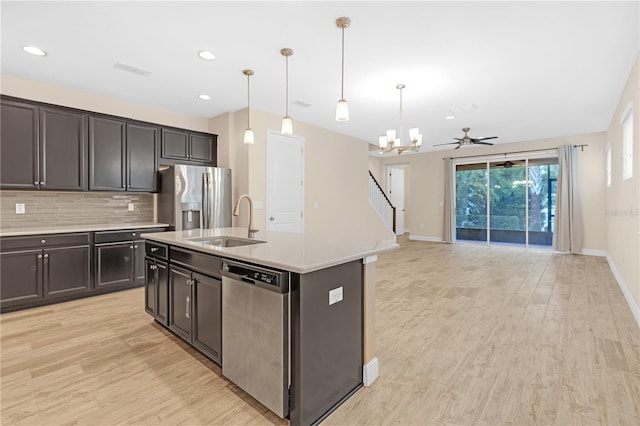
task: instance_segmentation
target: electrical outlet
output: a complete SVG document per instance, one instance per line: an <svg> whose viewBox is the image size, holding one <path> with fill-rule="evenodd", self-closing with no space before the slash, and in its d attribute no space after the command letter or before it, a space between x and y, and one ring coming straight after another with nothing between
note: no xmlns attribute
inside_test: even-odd
<svg viewBox="0 0 640 426"><path fill-rule="evenodd" d="M329 291L329 305L332 305L339 302L343 300L343 287L339 287Z"/></svg>
<svg viewBox="0 0 640 426"><path fill-rule="evenodd" d="M25 204L21 203L19 204L15 204L15 213L18 214L25 214L26 210L25 208Z"/></svg>
<svg viewBox="0 0 640 426"><path fill-rule="evenodd" d="M135 209L135 205L133 203L129 203L128 206L128 211L134 211Z"/></svg>

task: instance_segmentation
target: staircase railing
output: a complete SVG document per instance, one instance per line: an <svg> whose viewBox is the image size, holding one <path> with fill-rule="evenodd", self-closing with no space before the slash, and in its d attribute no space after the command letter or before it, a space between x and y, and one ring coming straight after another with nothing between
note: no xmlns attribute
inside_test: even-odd
<svg viewBox="0 0 640 426"><path fill-rule="evenodd" d="M396 206L395 208L371 172L369 170L369 199L374 208L378 213L390 229L395 233L396 231Z"/></svg>

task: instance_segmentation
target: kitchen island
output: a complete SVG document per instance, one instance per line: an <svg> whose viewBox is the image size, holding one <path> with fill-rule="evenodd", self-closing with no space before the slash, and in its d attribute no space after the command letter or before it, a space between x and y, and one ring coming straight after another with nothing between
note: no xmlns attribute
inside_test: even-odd
<svg viewBox="0 0 640 426"><path fill-rule="evenodd" d="M377 375L374 341L375 262L377 254L396 249L395 240L381 241L351 240L325 236L264 231L249 234L246 228L221 228L146 234L148 261L147 310L158 321L220 365L224 375L281 417L288 417L293 425L313 424L322 420L363 385L371 384Z"/></svg>

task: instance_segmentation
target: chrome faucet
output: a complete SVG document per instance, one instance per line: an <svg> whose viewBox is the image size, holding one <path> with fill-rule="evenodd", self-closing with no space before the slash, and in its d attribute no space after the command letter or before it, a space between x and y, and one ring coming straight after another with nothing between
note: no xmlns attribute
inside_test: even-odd
<svg viewBox="0 0 640 426"><path fill-rule="evenodd" d="M233 216L238 216L239 214L239 206L241 201L246 198L248 200L249 204L249 231L250 233L254 233L259 231L260 230L255 227L253 220L253 202L251 198L247 195L245 194L246 195L241 195L238 200L233 211Z"/></svg>

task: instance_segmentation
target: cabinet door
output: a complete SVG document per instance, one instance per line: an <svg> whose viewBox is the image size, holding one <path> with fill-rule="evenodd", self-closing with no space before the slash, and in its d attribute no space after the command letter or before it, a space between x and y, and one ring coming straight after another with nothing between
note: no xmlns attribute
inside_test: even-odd
<svg viewBox="0 0 640 426"><path fill-rule="evenodd" d="M134 255L132 242L96 245L96 257L97 261L96 282L96 287L100 288L106 286L132 284L133 268L133 257Z"/></svg>
<svg viewBox="0 0 640 426"><path fill-rule="evenodd" d="M0 253L0 298L1 306L5 306L40 300L42 299L42 282L41 278L42 260L42 250L29 250L8 252Z"/></svg>
<svg viewBox="0 0 640 426"><path fill-rule="evenodd" d="M155 314L156 320L165 325L168 325L169 292L169 275L167 263L160 261L156 261L156 301Z"/></svg>
<svg viewBox="0 0 640 426"><path fill-rule="evenodd" d="M213 149L212 138L209 136L198 135L194 134L190 134L190 146L189 159L192 161L196 161L210 163L213 161Z"/></svg>
<svg viewBox="0 0 640 426"><path fill-rule="evenodd" d="M159 137L159 128L155 127L129 123L126 127L127 129L127 161L128 181L127 190L134 191L147 191L151 192L156 191L157 161L157 153Z"/></svg>
<svg viewBox="0 0 640 426"><path fill-rule="evenodd" d="M193 317L194 321L193 330L193 345L216 362L221 363L221 281L216 279L195 273L193 273L194 287L194 308Z"/></svg>
<svg viewBox="0 0 640 426"><path fill-rule="evenodd" d="M145 273L146 269L145 262L145 244L144 240L133 241L133 280L134 284L142 285L145 281Z"/></svg>
<svg viewBox="0 0 640 426"><path fill-rule="evenodd" d="M92 116L89 120L89 190L99 190L122 191L126 190L126 181L125 122Z"/></svg>
<svg viewBox="0 0 640 426"><path fill-rule="evenodd" d="M87 137L86 139L85 125L86 115L52 108L40 108L41 146L42 157L40 177L40 188L55 190L74 190L81 191L86 189Z"/></svg>
<svg viewBox="0 0 640 426"><path fill-rule="evenodd" d="M146 269L145 286L145 311L151 315L151 316L155 317L156 308L157 280L157 274L155 262L153 259L146 258L145 263Z"/></svg>
<svg viewBox="0 0 640 426"><path fill-rule="evenodd" d="M90 245L85 246L45 249L43 259L44 297L53 297L86 292L90 290Z"/></svg>
<svg viewBox="0 0 640 426"><path fill-rule="evenodd" d="M170 310L169 321L169 328L184 339L189 342L191 338L192 322L192 294L191 273L187 270L171 266L169 274Z"/></svg>
<svg viewBox="0 0 640 426"><path fill-rule="evenodd" d="M3 189L38 189L39 179L39 133L38 106L3 100L1 104L0 121L0 184Z"/></svg>
<svg viewBox="0 0 640 426"><path fill-rule="evenodd" d="M189 136L187 132L183 132L167 129L162 129L162 141L161 154L162 158L185 160L187 160L189 155Z"/></svg>

